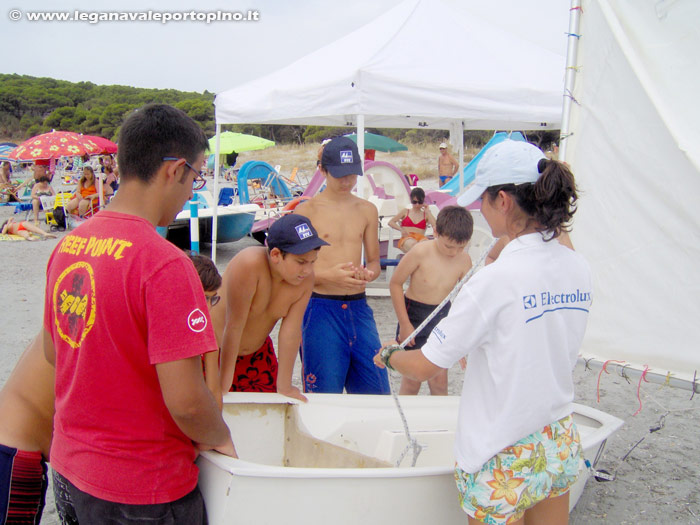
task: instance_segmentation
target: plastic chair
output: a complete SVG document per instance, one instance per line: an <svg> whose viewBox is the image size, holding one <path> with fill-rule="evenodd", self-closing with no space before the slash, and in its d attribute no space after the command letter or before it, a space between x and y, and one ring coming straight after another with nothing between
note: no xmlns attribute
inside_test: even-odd
<svg viewBox="0 0 700 525"><path fill-rule="evenodd" d="M41 208L45 214L45 220L48 225L56 225L53 215L53 210L55 207L56 196L54 195L52 196L40 196Z"/></svg>

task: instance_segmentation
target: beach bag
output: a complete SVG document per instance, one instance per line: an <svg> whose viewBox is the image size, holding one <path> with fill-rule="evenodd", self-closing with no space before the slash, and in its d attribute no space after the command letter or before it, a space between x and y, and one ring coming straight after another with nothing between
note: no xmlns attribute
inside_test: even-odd
<svg viewBox="0 0 700 525"><path fill-rule="evenodd" d="M54 208L53 213L53 217L56 223L57 223L56 228L60 231L64 231L66 227L66 218L63 206Z"/></svg>

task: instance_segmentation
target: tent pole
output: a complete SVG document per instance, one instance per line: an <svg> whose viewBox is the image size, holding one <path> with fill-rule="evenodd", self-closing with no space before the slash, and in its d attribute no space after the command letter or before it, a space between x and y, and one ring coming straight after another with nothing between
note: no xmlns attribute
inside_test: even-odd
<svg viewBox="0 0 700 525"><path fill-rule="evenodd" d="M220 142L221 126L218 122L216 125L216 137L215 156L214 191L213 200L215 205L212 216L212 253L211 257L214 263L216 263L217 235L218 219L218 186L220 170Z"/></svg>
<svg viewBox="0 0 700 525"><path fill-rule="evenodd" d="M570 128L571 106L573 99L573 93L575 81L578 45L579 39L579 26L581 9L580 6L580 0L571 0L569 23L566 67L565 84L563 97L562 120L560 135L558 160L564 161L566 157L567 139L570 134Z"/></svg>
<svg viewBox="0 0 700 525"><path fill-rule="evenodd" d="M363 168L364 170L364 165L365 155L364 151L365 147L365 140L364 136L365 130L365 116L361 114L357 114L357 144L359 153L361 158Z"/></svg>
<svg viewBox="0 0 700 525"><path fill-rule="evenodd" d="M459 171L458 175L460 183L459 195L464 191L464 169L465 165L464 158L464 122L463 119L460 123L460 129L459 152Z"/></svg>
<svg viewBox="0 0 700 525"><path fill-rule="evenodd" d="M623 362L614 362L597 358L586 358L585 355L578 357L577 363L589 369L599 371L605 367L605 371L619 376L629 380L639 380L643 375L643 381L672 387L697 393L700 393L700 379L696 380L692 378L687 379L674 377L670 372L665 373L648 370L644 371L642 366Z"/></svg>

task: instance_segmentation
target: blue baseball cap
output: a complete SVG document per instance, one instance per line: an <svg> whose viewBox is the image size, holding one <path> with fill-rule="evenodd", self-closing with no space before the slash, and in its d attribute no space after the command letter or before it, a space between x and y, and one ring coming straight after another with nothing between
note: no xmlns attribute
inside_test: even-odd
<svg viewBox="0 0 700 525"><path fill-rule="evenodd" d="M307 217L298 214L292 213L283 216L272 224L268 232L267 239L267 245L269 249L277 248L281 251L299 255L306 253L325 245L330 244L320 238L317 233L311 222Z"/></svg>
<svg viewBox="0 0 700 525"><path fill-rule="evenodd" d="M362 163L356 143L347 137L337 137L328 142L324 147L321 159L321 165L335 178L341 178L350 175L363 175Z"/></svg>

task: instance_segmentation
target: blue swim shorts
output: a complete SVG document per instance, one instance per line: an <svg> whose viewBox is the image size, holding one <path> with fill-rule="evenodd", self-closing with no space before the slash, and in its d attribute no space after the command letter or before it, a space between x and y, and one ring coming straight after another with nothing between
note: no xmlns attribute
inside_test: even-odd
<svg viewBox="0 0 700 525"><path fill-rule="evenodd" d="M522 518L526 510L546 499L566 494L578 477L582 454L579 433L571 415L547 426L499 452L485 464L480 471L470 474L456 467L455 476L462 508L471 517L484 523L501 525Z"/></svg>
<svg viewBox="0 0 700 525"><path fill-rule="evenodd" d="M342 393L344 388L348 393L363 394L386 394L390 392L386 369L380 369L374 365L373 358L381 346L372 310L367 303L365 293L343 296L314 294L310 299L303 319L301 352L305 393Z"/></svg>

